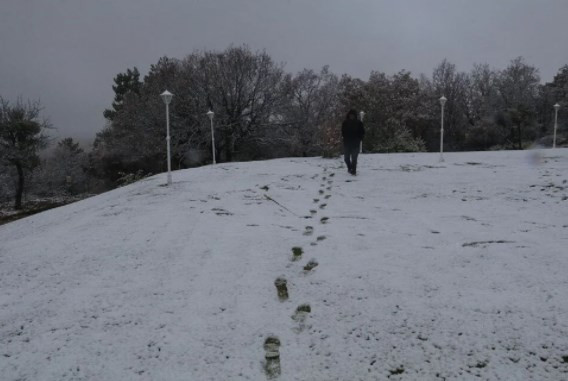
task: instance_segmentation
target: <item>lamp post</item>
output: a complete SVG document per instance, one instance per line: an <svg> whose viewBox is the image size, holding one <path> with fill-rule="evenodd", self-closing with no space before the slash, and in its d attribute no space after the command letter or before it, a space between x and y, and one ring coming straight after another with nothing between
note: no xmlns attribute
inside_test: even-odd
<svg viewBox="0 0 568 381"><path fill-rule="evenodd" d="M214 112L210 110L205 114L209 117L210 121L211 128L212 144L212 150L213 164L216 164L215 148L215 144L214 131L213 124Z"/></svg>
<svg viewBox="0 0 568 381"><path fill-rule="evenodd" d="M166 138L167 144L167 166L168 170L167 179L167 185L171 185L172 181L171 174L171 162L170 139L169 116L169 104L172 100L173 94L166 90L159 96L161 96L166 106L166 116L167 134Z"/></svg>
<svg viewBox="0 0 568 381"><path fill-rule="evenodd" d="M360 120L362 122L363 122L365 114L364 110L359 112ZM361 140L360 147L360 153L362 153L362 142Z"/></svg>
<svg viewBox="0 0 568 381"><path fill-rule="evenodd" d="M443 153L443 147L444 127L444 107L447 100L448 99L443 96L439 99L441 106L441 116L440 145L440 162L444 162Z"/></svg>
<svg viewBox="0 0 568 381"><path fill-rule="evenodd" d="M555 110L555 121L554 125L553 142L553 148L556 148L556 139L557 129L558 111L560 107L561 106L557 103L553 106Z"/></svg>

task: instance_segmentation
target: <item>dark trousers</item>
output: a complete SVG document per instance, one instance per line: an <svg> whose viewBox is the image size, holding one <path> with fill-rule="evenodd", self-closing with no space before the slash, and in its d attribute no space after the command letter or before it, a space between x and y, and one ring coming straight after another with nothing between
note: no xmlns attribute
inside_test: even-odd
<svg viewBox="0 0 568 381"><path fill-rule="evenodd" d="M344 147L344 159L350 173L351 172L355 172L357 167L357 160L360 148L359 144L355 145L351 144L345 144Z"/></svg>

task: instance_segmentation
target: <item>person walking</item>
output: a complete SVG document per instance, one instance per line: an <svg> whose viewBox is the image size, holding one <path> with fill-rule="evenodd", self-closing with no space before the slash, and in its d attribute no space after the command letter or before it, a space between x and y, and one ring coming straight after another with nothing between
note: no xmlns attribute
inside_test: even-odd
<svg viewBox="0 0 568 381"><path fill-rule="evenodd" d="M344 148L344 158L349 173L356 176L357 166L357 160L361 145L365 132L363 122L357 119L357 112L352 108L347 114L342 126L342 133Z"/></svg>

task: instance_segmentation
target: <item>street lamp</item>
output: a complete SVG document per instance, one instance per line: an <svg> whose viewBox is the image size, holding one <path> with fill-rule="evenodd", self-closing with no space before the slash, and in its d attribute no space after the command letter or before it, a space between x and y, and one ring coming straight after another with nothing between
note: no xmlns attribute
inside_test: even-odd
<svg viewBox="0 0 568 381"><path fill-rule="evenodd" d="M359 115L360 117L360 121L363 122L365 114L365 112L364 111L360 111ZM361 140L360 147L360 153L362 153L362 142Z"/></svg>
<svg viewBox="0 0 568 381"><path fill-rule="evenodd" d="M553 148L556 148L556 139L557 129L558 111L560 107L561 106L557 103L553 106L555 110L555 121L554 125L553 142Z"/></svg>
<svg viewBox="0 0 568 381"><path fill-rule="evenodd" d="M172 99L173 94L166 90L159 96L161 96L166 106L166 114L167 134L166 138L167 144L167 166L168 170L167 179L167 185L171 185L172 181L171 174L171 165L170 140L169 117L169 105Z"/></svg>
<svg viewBox="0 0 568 381"><path fill-rule="evenodd" d="M216 164L215 148L215 144L214 131L213 124L214 112L210 110L205 114L209 117L210 121L211 128L212 144L212 150L213 164Z"/></svg>
<svg viewBox="0 0 568 381"><path fill-rule="evenodd" d="M440 140L440 162L444 162L443 153L443 146L444 126L444 107L447 100L448 99L443 96L439 99L441 106L441 128L440 135L441 133Z"/></svg>

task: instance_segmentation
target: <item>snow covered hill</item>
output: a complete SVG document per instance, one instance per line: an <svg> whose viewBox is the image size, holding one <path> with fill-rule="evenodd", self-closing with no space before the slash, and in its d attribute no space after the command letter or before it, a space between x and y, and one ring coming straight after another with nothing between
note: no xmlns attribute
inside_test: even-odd
<svg viewBox="0 0 568 381"><path fill-rule="evenodd" d="M435 380L568 380L568 149L542 151L449 153L441 164L437 154L361 155L358 177L348 175L340 159L284 159L261 162L225 164L174 172L174 186L164 188L165 174L123 188L0 227L0 380L267 380ZM287 299L283 289L279 299L275 279L286 279Z"/></svg>

